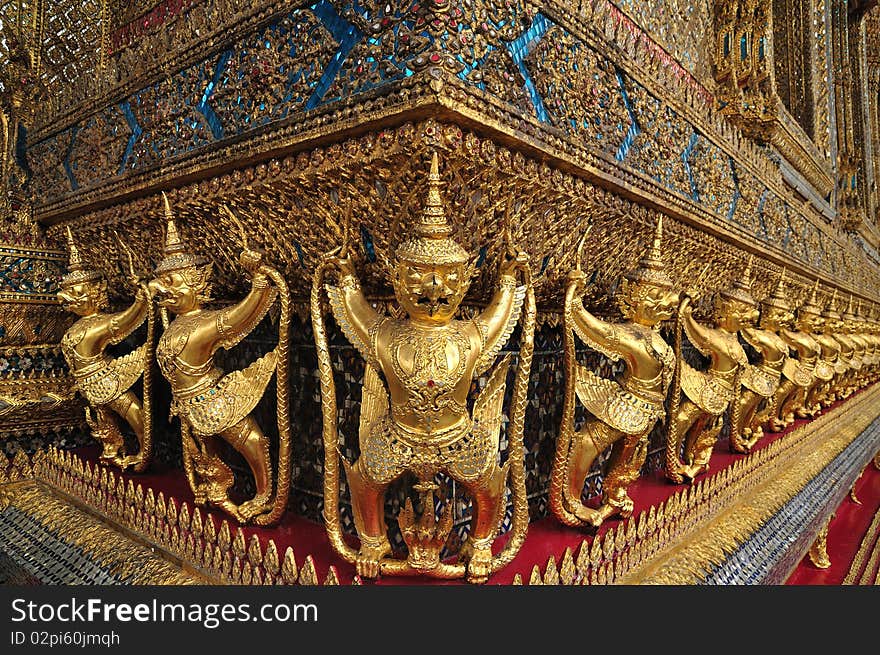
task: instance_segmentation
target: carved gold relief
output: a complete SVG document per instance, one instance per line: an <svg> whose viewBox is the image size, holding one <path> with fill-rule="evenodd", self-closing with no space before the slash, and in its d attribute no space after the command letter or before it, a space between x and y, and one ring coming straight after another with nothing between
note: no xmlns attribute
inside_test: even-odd
<svg viewBox="0 0 880 655"><path fill-rule="evenodd" d="M527 255L515 248L509 236L512 198L505 218L506 252L502 256L497 287L487 307L468 321L454 318L473 276L473 257L451 237L453 229L444 212L437 153L433 152L428 180L428 195L419 218L405 234L388 266L400 312L390 317L376 312L365 299L349 253L348 230L341 246L327 255L314 275L311 304L321 380L325 459L325 520L333 549L365 576L414 573L438 577L464 577L477 584L510 561L523 543L528 520L525 493L522 435L529 369L532 355L535 308ZM325 292L337 324L366 360L360 419L360 457L351 463L343 459L360 545L357 552L342 540L338 503L339 485L335 396L322 304ZM447 474L465 487L475 507L465 551L454 564L440 561L440 553L452 524L444 515L438 524L433 515L436 474ZM383 512L385 489L406 472L415 476L423 513L417 521L409 504L398 518L409 551L406 560L392 559ZM499 467L499 443L509 356L495 361L517 324L522 324L519 365L515 375L509 427L507 463ZM513 534L503 549L493 556L492 547L505 507L506 488L513 493L514 517ZM488 383L469 410L466 399L474 377L488 373ZM330 274L336 281L324 284Z"/></svg>
<svg viewBox="0 0 880 655"><path fill-rule="evenodd" d="M619 515L627 519L633 512L633 502L626 489L638 476L646 455L648 435L656 422L665 417L664 401L675 365L674 352L658 333L661 323L673 316L679 301L674 285L663 264L662 221L658 221L651 246L636 268L624 277L618 300L627 322L611 323L594 316L584 307L581 297L585 291L587 278L580 267L581 257L578 253L575 267L569 277L564 316L566 388L562 419L551 480L550 501L554 513L564 524L599 526L607 517ZM601 378L575 360L574 335L613 361L622 361L626 368L618 380ZM581 501L584 481L596 457L613 445L611 464L604 478L602 502L598 509L587 508ZM581 402L590 414L580 431L574 431L575 397ZM578 248L583 248L586 232Z"/></svg>
<svg viewBox="0 0 880 655"><path fill-rule="evenodd" d="M211 504L221 508L238 521L267 525L278 521L286 507L290 481L290 439L287 380L288 360L289 295L286 282L276 269L269 265L260 251L250 249L247 234L242 227L238 232L244 247L238 261L252 276L250 293L236 304L217 310L206 309L205 304L210 301L212 264L205 258L189 252L179 232L166 196L164 256L154 270L149 289L162 311L175 314L160 338L156 353L160 368L171 386L173 397L170 413L180 419L185 471L197 505ZM216 351L234 347L252 331L268 312L277 296L280 302L279 341L276 347L242 370L225 373L214 364ZM268 438L251 415L273 375L276 375L279 444L278 475L273 477ZM254 477L256 492L250 500L237 504L230 499L229 492L234 480L232 471L222 460L218 451L218 439L226 442L245 459ZM241 227L231 210L225 209L233 223Z"/></svg>

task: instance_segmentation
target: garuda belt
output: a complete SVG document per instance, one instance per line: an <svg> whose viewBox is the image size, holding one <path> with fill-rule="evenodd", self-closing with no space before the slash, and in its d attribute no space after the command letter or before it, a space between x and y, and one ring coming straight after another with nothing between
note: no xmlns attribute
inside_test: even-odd
<svg viewBox="0 0 880 655"><path fill-rule="evenodd" d="M824 381L829 381L835 376L835 363L820 359L816 364L813 372L816 377Z"/></svg>
<svg viewBox="0 0 880 655"><path fill-rule="evenodd" d="M127 355L114 359L106 359L99 362L97 367L90 366L73 372L77 388L93 406L104 405L115 400L129 389L143 373L146 356L146 343Z"/></svg>
<svg viewBox="0 0 880 655"><path fill-rule="evenodd" d="M623 388L618 382L598 376L582 365L578 364L575 388L579 400L594 416L614 429L629 435L642 434L650 429L656 421L665 415L662 396L655 400L643 398Z"/></svg>
<svg viewBox="0 0 880 655"><path fill-rule="evenodd" d="M686 396L702 410L712 415L718 415L724 412L734 395L733 378L735 374L735 369L727 373L721 373L711 370L704 372L696 370L685 362L681 362L681 387Z"/></svg>
<svg viewBox="0 0 880 655"><path fill-rule="evenodd" d="M743 386L760 396L768 398L772 396L776 391L780 382L780 375L781 371L778 369L774 370L760 366L748 365L744 370L741 377L741 382Z"/></svg>
<svg viewBox="0 0 880 655"><path fill-rule="evenodd" d="M254 362L245 369L232 372L218 379L213 386L202 390L202 385L194 392L176 392L171 407L171 414L185 418L192 428L195 434L204 436L218 434L235 425L249 414L258 403L276 367L277 353L273 350Z"/></svg>
<svg viewBox="0 0 880 655"><path fill-rule="evenodd" d="M812 371L797 360L787 357L783 367L783 375L797 386L804 387L810 385L813 379L813 375Z"/></svg>
<svg viewBox="0 0 880 655"><path fill-rule="evenodd" d="M424 435L411 433L402 426L396 423L389 414L379 419L361 441L361 456L372 481L379 484L388 484L407 470L422 478L430 478L438 472L444 472L461 481L476 481L488 470L497 455L491 437L485 427L467 420L445 432L428 439Z"/></svg>

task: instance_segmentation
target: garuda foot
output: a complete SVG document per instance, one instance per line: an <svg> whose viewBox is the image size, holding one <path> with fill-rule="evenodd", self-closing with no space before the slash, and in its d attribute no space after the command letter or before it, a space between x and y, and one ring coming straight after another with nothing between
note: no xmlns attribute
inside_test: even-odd
<svg viewBox="0 0 880 655"><path fill-rule="evenodd" d="M625 519L631 516L633 511L634 505L632 500L628 496L623 501L608 502L601 504L597 510L589 510L592 512L591 517L587 522L594 527L599 528L605 520L617 516Z"/></svg>
<svg viewBox="0 0 880 655"><path fill-rule="evenodd" d="M470 583L481 584L486 582L491 571L491 563L492 557L491 546L473 548L467 567L467 578Z"/></svg>
<svg viewBox="0 0 880 655"><path fill-rule="evenodd" d="M771 432L781 432L786 428L788 424L785 418L781 419L773 418L769 420L769 428Z"/></svg>
<svg viewBox="0 0 880 655"><path fill-rule="evenodd" d="M272 504L266 493L262 495L254 498L243 503L238 507L238 511L245 521L249 520L255 516L268 512L272 508Z"/></svg>
<svg viewBox="0 0 880 655"><path fill-rule="evenodd" d="M573 509L572 512L576 517L580 521L584 524L594 527L598 527L603 522L604 518L600 516L599 510L592 509L581 505Z"/></svg>
<svg viewBox="0 0 880 655"><path fill-rule="evenodd" d="M357 574L363 578L375 579L379 576L380 570L380 561L391 553L391 547L386 536L378 537L373 537L363 536L361 539L361 546L356 559L356 568Z"/></svg>
<svg viewBox="0 0 880 655"><path fill-rule="evenodd" d="M689 482L693 482L700 474L709 471L709 466L705 464L695 464L693 465L687 465L682 469L682 473Z"/></svg>
<svg viewBox="0 0 880 655"><path fill-rule="evenodd" d="M122 457L119 461L119 465L122 469L124 471L130 467L135 470L138 470L144 462L144 459L142 455L138 454L139 455L133 455Z"/></svg>

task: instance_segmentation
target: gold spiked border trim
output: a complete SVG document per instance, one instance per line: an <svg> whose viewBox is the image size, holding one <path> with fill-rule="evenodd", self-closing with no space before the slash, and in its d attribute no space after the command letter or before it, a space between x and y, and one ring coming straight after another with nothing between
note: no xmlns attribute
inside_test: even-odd
<svg viewBox="0 0 880 655"><path fill-rule="evenodd" d="M10 460L0 452L0 510L13 503L18 505L23 481L33 479L43 501L64 504L54 512L39 511L35 514L40 521L101 561L105 546L101 539L94 539L88 530L68 529L75 526L63 524L64 507L74 506L79 514L88 514L110 526L102 529L99 534L106 536L106 530L114 532L125 541L138 542L160 549L165 557L180 568L191 569L194 584L291 585L331 586L340 584L336 568L331 565L323 576L319 576L313 557L308 554L300 564L291 546L281 553L274 540L269 539L264 546L256 534L247 541L241 527L234 526L224 519L217 521L190 503L152 490L105 467L86 462L75 454L52 446L47 451L38 451L30 460L21 450ZM164 574L142 584L164 584ZM26 511L33 513L33 503L27 503ZM351 584L361 585L360 578L356 576ZM38 493L27 486L28 494Z"/></svg>
<svg viewBox="0 0 880 655"><path fill-rule="evenodd" d="M513 584L555 585L654 584L689 585L701 583L713 566L721 563L864 431L878 415L877 407L880 385L875 385L839 407L795 429L790 433L737 460L732 465L675 492L667 500L615 525L601 536L583 539L578 548L566 548L560 557L550 557L543 568L536 563L527 576L517 572Z"/></svg>

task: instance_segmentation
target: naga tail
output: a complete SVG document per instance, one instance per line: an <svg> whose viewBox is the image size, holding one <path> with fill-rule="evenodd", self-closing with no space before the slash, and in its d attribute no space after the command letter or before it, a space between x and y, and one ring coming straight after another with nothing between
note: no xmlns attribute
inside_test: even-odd
<svg viewBox="0 0 880 655"><path fill-rule="evenodd" d="M526 264L523 270L526 295L522 310L522 326L519 362L514 382L508 437L508 461L510 468L510 484L513 502L513 512L511 536L501 552L492 558L491 571L496 572L509 563L517 554L525 540L529 518L525 474L523 433L531 366L534 352L534 335L536 319L536 307L534 287L529 268Z"/></svg>
<svg viewBox="0 0 880 655"><path fill-rule="evenodd" d="M143 372L143 397L142 402L143 412L143 435L141 443L140 461L133 470L139 473L145 471L150 464L152 458L153 442L153 413L152 392L156 343L155 338L156 308L152 301L148 287L144 283L141 287L148 300L147 331Z"/></svg>
<svg viewBox="0 0 880 655"><path fill-rule="evenodd" d="M564 366L565 386L561 424L552 467L549 497L551 509L559 521L568 526L579 526L583 523L566 506L565 497L567 486L566 476L574 431L575 407L575 380L577 373L577 366L571 313L574 293L577 285L573 282L568 285L565 298L563 331L564 341Z"/></svg>
<svg viewBox="0 0 880 655"><path fill-rule="evenodd" d="M667 479L679 484L685 481L681 472L683 463L680 457L681 435L678 434L678 425L677 418L680 402L682 366L682 329L681 304L676 314L674 347L675 365L672 382L670 386L670 400L669 411L667 415L667 433L665 457L665 466Z"/></svg>
<svg viewBox="0 0 880 655"><path fill-rule="evenodd" d="M357 558L357 552L343 541L339 504L339 472L340 460L338 448L337 402L335 386L322 305L324 279L332 264L329 258L325 258L318 266L313 276L310 298L310 309L317 355L321 395L322 429L324 452L324 482L323 493L324 507L323 514L328 537L335 552L347 562L353 564Z"/></svg>
<svg viewBox="0 0 880 655"><path fill-rule="evenodd" d="M275 494L271 512L256 517L255 521L257 525L272 525L278 521L286 509L289 496L291 477L291 448L289 394L289 340L290 318L290 293L286 281L279 271L264 264L260 269L277 287L279 294L280 311L276 366L276 384L277 422L279 438L278 471Z"/></svg>

